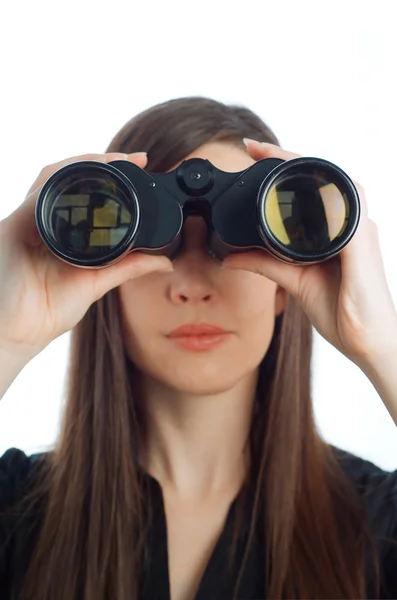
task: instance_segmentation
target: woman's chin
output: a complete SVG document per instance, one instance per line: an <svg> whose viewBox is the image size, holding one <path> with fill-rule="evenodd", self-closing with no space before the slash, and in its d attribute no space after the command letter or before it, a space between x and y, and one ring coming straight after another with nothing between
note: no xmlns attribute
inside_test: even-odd
<svg viewBox="0 0 397 600"><path fill-rule="evenodd" d="M192 365L183 367L182 365L176 366L169 370L155 373L151 372L151 376L167 387L183 393L202 396L219 394L224 392L233 388L244 375L239 369L236 369L231 366L220 365L214 364L204 366L200 369L196 368Z"/></svg>
<svg viewBox="0 0 397 600"><path fill-rule="evenodd" d="M225 381L225 380L221 378L213 381L203 380L203 378L192 378L188 379L186 378L182 380L169 379L166 383L167 387L174 389L177 392L197 396L214 396L225 392L233 388L236 382Z"/></svg>
<svg viewBox="0 0 397 600"><path fill-rule="evenodd" d="M161 386L182 393L203 396L219 394L234 389L237 385L241 385L244 379L252 377L263 357L262 354L249 353L244 347L243 351L196 353L187 353L155 351L151 353L147 352L139 357L135 356L135 361L141 372L155 381Z"/></svg>

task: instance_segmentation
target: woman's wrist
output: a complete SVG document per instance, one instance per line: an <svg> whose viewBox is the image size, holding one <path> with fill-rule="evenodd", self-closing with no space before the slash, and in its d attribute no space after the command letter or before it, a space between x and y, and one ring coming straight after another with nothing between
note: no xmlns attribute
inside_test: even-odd
<svg viewBox="0 0 397 600"><path fill-rule="evenodd" d="M374 352L372 357L366 360L365 364L359 366L374 386L385 405L389 413L397 426L397 338L394 344L384 348L382 351Z"/></svg>
<svg viewBox="0 0 397 600"><path fill-rule="evenodd" d="M12 347L0 340L0 399L4 396L6 392L18 375L34 356L23 350L22 348Z"/></svg>

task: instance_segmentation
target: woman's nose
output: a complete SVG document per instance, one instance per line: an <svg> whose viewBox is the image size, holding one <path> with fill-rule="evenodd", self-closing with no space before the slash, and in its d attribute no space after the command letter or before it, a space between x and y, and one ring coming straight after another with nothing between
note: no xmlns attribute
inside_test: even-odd
<svg viewBox="0 0 397 600"><path fill-rule="evenodd" d="M196 273L185 273L187 274L177 273L173 275L170 290L170 297L172 302L176 304L184 304L188 303L192 304L211 303L215 296L215 291L213 286L209 280L204 278Z"/></svg>
<svg viewBox="0 0 397 600"><path fill-rule="evenodd" d="M182 244L179 252L177 256L174 260L174 273L171 278L171 297L174 302L182 303L191 302L209 302L213 299L215 292L215 288L213 276L213 260L207 252L206 241L207 226L203 217L191 216L185 221L182 236Z"/></svg>
<svg viewBox="0 0 397 600"><path fill-rule="evenodd" d="M206 247L207 225L203 217L195 215L186 217L182 230L182 240L179 255L189 254L193 251L200 251L207 253Z"/></svg>

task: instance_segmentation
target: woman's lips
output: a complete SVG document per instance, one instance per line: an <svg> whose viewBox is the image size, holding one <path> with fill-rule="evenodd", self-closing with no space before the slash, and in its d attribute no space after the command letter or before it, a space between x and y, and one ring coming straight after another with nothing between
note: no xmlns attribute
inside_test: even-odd
<svg viewBox="0 0 397 600"><path fill-rule="evenodd" d="M185 349L192 351L204 351L212 349L221 344L229 335L230 333L217 326L213 325L199 323L201 324L188 324L178 328L169 334L169 336L176 344Z"/></svg>
<svg viewBox="0 0 397 600"><path fill-rule="evenodd" d="M225 330L218 326L210 324L204 323L188 323L172 331L169 335L171 337L187 336L214 335L227 333Z"/></svg>
<svg viewBox="0 0 397 600"><path fill-rule="evenodd" d="M181 347L188 350L193 351L203 351L212 349L221 344L230 334L226 333L211 335L206 334L197 336L198 335L177 336L171 337L172 341Z"/></svg>

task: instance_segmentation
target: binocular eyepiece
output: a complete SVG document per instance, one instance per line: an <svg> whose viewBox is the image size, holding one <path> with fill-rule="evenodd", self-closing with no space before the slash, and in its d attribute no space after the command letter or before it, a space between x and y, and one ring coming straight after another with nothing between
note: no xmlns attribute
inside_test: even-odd
<svg viewBox="0 0 397 600"><path fill-rule="evenodd" d="M184 218L190 214L201 214L207 222L207 251L215 258L222 260L229 254L254 249L266 250L282 261L300 265L322 262L339 253L356 232L360 215L359 192L347 174L331 162L319 158L301 157L286 161L274 158L262 159L243 171L231 173L220 170L207 160L196 158L183 161L176 169L167 173L150 173L127 161L119 160L108 163L81 161L64 166L49 177L38 195L36 206L36 224L44 243L61 260L83 268L102 268L121 260L124 255L133 250L175 258L181 246Z"/></svg>

